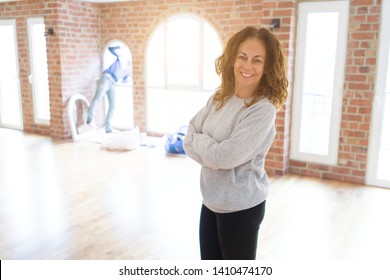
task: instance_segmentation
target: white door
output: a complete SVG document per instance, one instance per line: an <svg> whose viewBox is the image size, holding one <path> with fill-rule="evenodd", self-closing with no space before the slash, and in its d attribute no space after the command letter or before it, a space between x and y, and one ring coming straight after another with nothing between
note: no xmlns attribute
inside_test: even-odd
<svg viewBox="0 0 390 280"><path fill-rule="evenodd" d="M344 76L344 67L346 51L349 7L349 1L340 1L324 2L307 2L299 3L298 12L297 40L293 106L292 115L291 148L290 159L333 165L337 163L339 134Z"/></svg>
<svg viewBox="0 0 390 280"><path fill-rule="evenodd" d="M16 20L0 20L0 36L1 40L0 49L0 121L0 127L5 127L19 129L23 129L21 100L18 59L16 33Z"/></svg>
<svg viewBox="0 0 390 280"><path fill-rule="evenodd" d="M33 103L34 113L34 122L38 124L49 124L50 120L50 102L49 97L48 74L45 31L44 18L28 18L28 31L29 41L31 73L29 79L32 86Z"/></svg>
<svg viewBox="0 0 390 280"><path fill-rule="evenodd" d="M370 142L368 158L367 173L367 178L366 183L372 185L381 186L390 188L390 0L383 0L382 5L382 15L380 36L379 55L378 59L375 95L373 106L373 111L370 135Z"/></svg>

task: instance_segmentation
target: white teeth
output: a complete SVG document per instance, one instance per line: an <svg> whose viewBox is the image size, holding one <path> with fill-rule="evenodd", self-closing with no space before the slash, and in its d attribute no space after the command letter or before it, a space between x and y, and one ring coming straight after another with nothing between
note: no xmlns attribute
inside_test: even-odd
<svg viewBox="0 0 390 280"><path fill-rule="evenodd" d="M249 74L241 72L241 73L243 77L247 77L248 78L254 76L251 74Z"/></svg>

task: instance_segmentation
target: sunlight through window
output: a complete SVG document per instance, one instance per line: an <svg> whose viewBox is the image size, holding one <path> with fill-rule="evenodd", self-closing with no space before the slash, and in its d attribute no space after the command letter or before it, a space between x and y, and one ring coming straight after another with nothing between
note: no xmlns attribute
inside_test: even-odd
<svg viewBox="0 0 390 280"><path fill-rule="evenodd" d="M215 71L214 61L222 53L222 46L217 34L211 25L202 19L190 14L183 14L169 18L158 26L150 38L147 50L146 63L147 109L147 127L149 131L160 133L171 133L177 130L181 125L187 125L190 119L206 102L220 84L220 80Z"/></svg>
<svg viewBox="0 0 390 280"><path fill-rule="evenodd" d="M375 95L373 105L370 135L366 180L367 184L386 187L390 187L390 101L390 0L382 0L382 6L381 25L380 32L378 58L378 65L375 88Z"/></svg>
<svg viewBox="0 0 390 280"><path fill-rule="evenodd" d="M291 158L306 161L333 164L337 162L337 156L340 118L341 114L342 86L345 59L348 6L348 2L344 1L337 2L303 3L299 4L299 13L301 20L298 26L296 69L292 133L292 141Z"/></svg>
<svg viewBox="0 0 390 280"><path fill-rule="evenodd" d="M49 124L50 116L50 103L49 96L48 73L48 69L46 47L45 26L43 18L29 18L28 20L29 32L30 48L31 68L30 81L32 85L34 105L34 118L36 123L44 123Z"/></svg>
<svg viewBox="0 0 390 280"><path fill-rule="evenodd" d="M16 39L16 25L15 20L0 20L0 36L1 40L0 49L0 126L22 129L21 103L19 76ZM7 103L7 107L3 105Z"/></svg>

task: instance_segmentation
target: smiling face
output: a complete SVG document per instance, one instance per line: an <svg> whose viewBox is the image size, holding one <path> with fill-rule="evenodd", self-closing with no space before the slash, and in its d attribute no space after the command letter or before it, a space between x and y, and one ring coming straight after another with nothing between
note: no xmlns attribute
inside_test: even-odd
<svg viewBox="0 0 390 280"><path fill-rule="evenodd" d="M237 51L237 52L234 64L235 90L236 95L242 98L247 98L252 96L255 90L259 84L261 78L264 72L266 55L266 49L264 43L260 40L256 38L249 38L241 43Z"/></svg>

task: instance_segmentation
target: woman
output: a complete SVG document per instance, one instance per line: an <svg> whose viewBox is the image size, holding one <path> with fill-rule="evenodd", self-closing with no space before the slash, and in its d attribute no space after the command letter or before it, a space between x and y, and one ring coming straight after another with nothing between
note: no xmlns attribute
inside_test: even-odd
<svg viewBox="0 0 390 280"><path fill-rule="evenodd" d="M285 58L281 44L269 30L262 28L246 27L229 40L222 54L216 61L216 71L220 75L222 82L216 93L211 97L205 107L198 112L190 121L188 131L184 141L184 147L187 155L202 165L200 183L203 200L200 221L200 250L202 259L256 259L258 232L265 213L265 203L268 191L268 179L264 167L264 161L275 135L275 112L286 102L288 81L286 77Z"/></svg>

